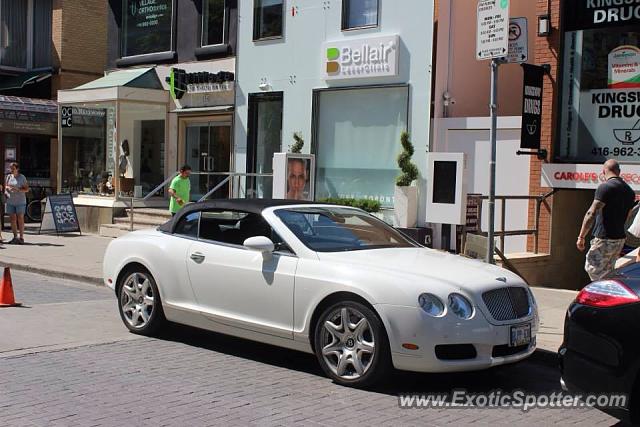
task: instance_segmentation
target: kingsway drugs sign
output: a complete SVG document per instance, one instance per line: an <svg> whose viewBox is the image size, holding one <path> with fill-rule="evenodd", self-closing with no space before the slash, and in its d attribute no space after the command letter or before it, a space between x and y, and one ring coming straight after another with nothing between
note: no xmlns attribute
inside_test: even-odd
<svg viewBox="0 0 640 427"><path fill-rule="evenodd" d="M571 1L565 1L564 20L564 27L565 31L574 31L587 29L612 27L626 25L632 25L640 23L640 0L575 0Z"/></svg>

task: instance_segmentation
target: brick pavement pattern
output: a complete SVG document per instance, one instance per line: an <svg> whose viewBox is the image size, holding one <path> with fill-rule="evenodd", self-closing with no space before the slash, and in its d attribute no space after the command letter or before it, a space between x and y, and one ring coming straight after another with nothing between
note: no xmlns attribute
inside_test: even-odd
<svg viewBox="0 0 640 427"><path fill-rule="evenodd" d="M4 426L177 425L187 426L212 425L422 425L442 426L447 424L542 425L557 423L573 425L612 425L615 421L597 410L571 409L536 409L525 414L515 409L398 409L396 393L405 381L412 391L420 392L449 390L450 383L441 376L414 375L424 384L413 383L407 374L398 374L401 378L393 379L387 390L366 391L339 387L318 374L312 357L197 331L198 337L188 343L166 340L146 339L129 342L107 344L0 359L0 421ZM452 375L454 385L492 388L516 384L508 379L514 368L490 373ZM207 349L208 338L221 339L225 344L242 347L229 352ZM524 383L529 381L525 367L521 365L516 376ZM250 359L269 351L266 363ZM536 372L529 372L535 382ZM292 367L286 366L293 359Z"/></svg>
<svg viewBox="0 0 640 427"><path fill-rule="evenodd" d="M449 392L453 389L465 388L472 392L509 391L520 389L535 393L559 391L558 369L535 358L518 364L475 373L431 375L397 372L381 387L371 390L358 390L337 386L323 376L314 356L177 325L169 326L160 338L133 338L119 322L112 292L106 289L24 273L15 273L16 293L30 308L18 309L34 318L35 325L56 323L47 307L61 307L77 316L61 334L59 343L71 339L74 345L57 349L41 348L36 341L22 354L0 354L0 426L132 426L287 425L407 425L434 426L474 424L481 425L613 425L617 421L601 412L591 409L537 409L524 413L517 409L399 409L397 394L403 393ZM76 331L87 328L98 331L104 342L82 344L86 334ZM37 336L32 326L15 326L15 334ZM12 321L11 311L0 311L0 324ZM104 320L85 319L89 314L92 318L113 319L111 327L103 326ZM0 349L7 337L0 334ZM93 311L81 308L92 303Z"/></svg>

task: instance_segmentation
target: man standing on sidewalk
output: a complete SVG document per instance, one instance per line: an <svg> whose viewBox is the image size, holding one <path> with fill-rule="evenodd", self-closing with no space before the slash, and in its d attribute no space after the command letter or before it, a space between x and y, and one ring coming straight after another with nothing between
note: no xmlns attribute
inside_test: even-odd
<svg viewBox="0 0 640 427"><path fill-rule="evenodd" d="M168 190L171 197L170 202L170 211L173 217L186 203L190 202L190 187L191 189L190 181L191 167L185 164L180 169L180 173L172 181Z"/></svg>
<svg viewBox="0 0 640 427"><path fill-rule="evenodd" d="M624 245L626 237L625 223L635 202L635 193L623 180L620 176L621 171L618 162L614 160L608 160L604 165L603 171L606 181L597 188L594 201L584 217L582 227L576 245L580 251L584 251L586 247L585 238L595 223L590 249L586 255L585 270L594 281L602 278L614 270L616 261L619 257Z"/></svg>

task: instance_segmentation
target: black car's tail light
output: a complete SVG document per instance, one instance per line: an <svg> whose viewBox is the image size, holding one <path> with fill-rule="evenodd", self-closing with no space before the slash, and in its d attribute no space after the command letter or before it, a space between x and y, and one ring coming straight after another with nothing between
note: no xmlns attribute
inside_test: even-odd
<svg viewBox="0 0 640 427"><path fill-rule="evenodd" d="M589 306L598 307L612 307L640 302L640 297L623 283L616 280L604 280L594 282L585 287L578 295L576 299L577 303Z"/></svg>

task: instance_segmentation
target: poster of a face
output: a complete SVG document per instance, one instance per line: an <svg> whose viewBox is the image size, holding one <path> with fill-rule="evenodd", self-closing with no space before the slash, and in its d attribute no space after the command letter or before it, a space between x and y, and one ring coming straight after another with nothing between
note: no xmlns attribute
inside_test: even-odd
<svg viewBox="0 0 640 427"><path fill-rule="evenodd" d="M312 160L309 158L304 158L292 157L287 159L287 199L306 201L313 201L313 196L311 190Z"/></svg>

